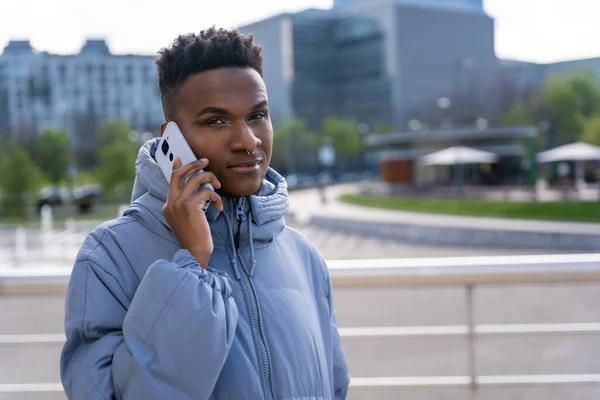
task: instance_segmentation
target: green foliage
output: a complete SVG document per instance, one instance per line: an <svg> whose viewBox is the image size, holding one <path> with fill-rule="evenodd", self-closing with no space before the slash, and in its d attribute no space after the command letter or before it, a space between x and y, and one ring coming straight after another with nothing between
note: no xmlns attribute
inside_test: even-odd
<svg viewBox="0 0 600 400"><path fill-rule="evenodd" d="M600 116L596 116L591 118L586 122L585 127L584 133L582 137L582 141L590 144L600 146Z"/></svg>
<svg viewBox="0 0 600 400"><path fill-rule="evenodd" d="M123 142L106 146L98 150L98 155L100 164L96 171L96 176L103 189L104 192L109 199L123 199L130 193L135 177L135 163L137 155L137 150L131 143Z"/></svg>
<svg viewBox="0 0 600 400"><path fill-rule="evenodd" d="M51 183L56 184L68 178L68 171L70 160L70 138L66 131L48 129L43 132L38 141L37 148L37 155L36 160L37 164Z"/></svg>
<svg viewBox="0 0 600 400"><path fill-rule="evenodd" d="M395 196L374 196L349 194L342 196L342 200L350 203L367 206L390 209L414 211L430 213L468 215L501 217L507 218L579 221L600 221L600 207L594 202L509 202L461 199L448 199L413 197Z"/></svg>
<svg viewBox="0 0 600 400"><path fill-rule="evenodd" d="M510 126L518 126L531 125L533 121L528 108L523 102L518 102L513 105L505 114L500 117L499 122L501 125Z"/></svg>
<svg viewBox="0 0 600 400"><path fill-rule="evenodd" d="M281 125L274 130L274 135L273 152L271 164L274 168L284 174L296 173L311 167L310 164L314 162L317 150L320 144L318 136L314 133L309 131L304 122L299 120L291 120L286 123Z"/></svg>
<svg viewBox="0 0 600 400"><path fill-rule="evenodd" d="M24 216L31 196L39 186L40 176L39 170L27 152L19 146L11 146L4 149L0 158L0 170L3 171L0 175L0 187L2 190L2 208L5 213L10 216Z"/></svg>
<svg viewBox="0 0 600 400"><path fill-rule="evenodd" d="M541 94L535 99L527 104L520 102L515 104L498 119L501 124L510 126L521 125L534 125L541 120L546 120L550 123L548 131L543 133L550 139L548 145L553 146L581 140L593 141L593 134L588 132L594 128L589 121L600 115L600 87L596 84L593 73L581 73L569 76L555 76L547 82Z"/></svg>
<svg viewBox="0 0 600 400"><path fill-rule="evenodd" d="M380 123L375 126L374 131L376 133L391 133L395 132L395 129L393 125L388 123Z"/></svg>
<svg viewBox="0 0 600 400"><path fill-rule="evenodd" d="M129 136L132 131L131 126L126 122L118 120L108 121L102 124L98 129L97 142L96 144L98 148L102 148L106 146L111 145L116 143L131 142Z"/></svg>
<svg viewBox="0 0 600 400"><path fill-rule="evenodd" d="M121 121L109 121L102 124L98 130L96 154L97 153L99 164L94 174L101 185L106 196L110 199L124 200L130 194L135 177L135 163L140 144L131 140L130 135L132 128L128 123Z"/></svg>
<svg viewBox="0 0 600 400"><path fill-rule="evenodd" d="M544 90L542 97L543 104L549 111L552 118L552 131L559 143L565 143L571 141L582 134L584 127L585 121L580 102L571 86L570 79L555 79L551 81Z"/></svg>
<svg viewBox="0 0 600 400"><path fill-rule="evenodd" d="M323 139L331 141L338 156L342 157L354 155L360 151L362 146L361 138L357 126L354 122L346 121L338 117L328 117L324 122L321 129L321 135Z"/></svg>

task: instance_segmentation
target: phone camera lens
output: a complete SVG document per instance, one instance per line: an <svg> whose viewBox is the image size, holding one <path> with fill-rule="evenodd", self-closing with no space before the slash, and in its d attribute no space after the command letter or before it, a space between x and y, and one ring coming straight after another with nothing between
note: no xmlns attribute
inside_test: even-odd
<svg viewBox="0 0 600 400"><path fill-rule="evenodd" d="M169 144L165 141L164 140L161 148L164 155L166 156L169 150Z"/></svg>
<svg viewBox="0 0 600 400"><path fill-rule="evenodd" d="M172 163L174 156L173 158L173 153L170 153L169 155L169 159Z"/></svg>

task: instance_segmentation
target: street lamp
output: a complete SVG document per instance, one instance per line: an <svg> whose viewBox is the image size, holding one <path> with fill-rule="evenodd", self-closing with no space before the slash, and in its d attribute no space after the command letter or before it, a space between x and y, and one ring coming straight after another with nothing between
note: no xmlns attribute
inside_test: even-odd
<svg viewBox="0 0 600 400"><path fill-rule="evenodd" d="M451 104L451 100L447 97L441 97L437 99L437 104L439 108L444 110L450 108Z"/></svg>
<svg viewBox="0 0 600 400"><path fill-rule="evenodd" d="M327 204L327 198L326 194L325 187L330 179L327 172L331 172L336 162L336 153L331 138L328 137L320 148L318 154L319 161L322 166L324 170L318 177L318 185L322 204Z"/></svg>
<svg viewBox="0 0 600 400"><path fill-rule="evenodd" d="M447 116L446 115L446 110L447 110L451 107L452 103L450 99L450 98L444 96L437 99L437 106L440 108L442 116L441 123L442 128L447 128L451 126L451 119Z"/></svg>
<svg viewBox="0 0 600 400"><path fill-rule="evenodd" d="M478 129L483 130L487 129L487 128L489 125L489 123L487 119L483 118L478 118L475 124Z"/></svg>
<svg viewBox="0 0 600 400"><path fill-rule="evenodd" d="M420 130L423 126L423 125L420 120L413 119L408 122L408 127L410 131L416 131Z"/></svg>

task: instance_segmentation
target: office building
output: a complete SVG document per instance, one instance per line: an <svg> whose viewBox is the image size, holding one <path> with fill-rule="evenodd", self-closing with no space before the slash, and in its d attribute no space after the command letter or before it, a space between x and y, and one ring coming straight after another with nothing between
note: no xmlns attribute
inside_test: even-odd
<svg viewBox="0 0 600 400"><path fill-rule="evenodd" d="M421 6L441 7L448 8L464 9L483 10L483 0L394 0L399 3L405 3ZM334 0L334 8L338 8L359 3L372 3L372 0Z"/></svg>
<svg viewBox="0 0 600 400"><path fill-rule="evenodd" d="M380 124L392 124L398 129L406 128L408 121L415 119L427 121L441 118L437 100L441 97L451 98L455 109L463 108L475 111L483 117L492 114L494 102L488 96L496 82L498 64L494 50L494 21L478 7L466 5L482 3L455 0L464 7L431 6L435 0L411 1L390 0L384 1L349 0L337 2L332 10L309 10L294 14L284 14L239 28L242 32L254 34L258 43L263 44L265 57L265 77L275 115L284 120L294 117L301 118L315 128L327 115L338 115L356 120L373 128Z"/></svg>
<svg viewBox="0 0 600 400"><path fill-rule="evenodd" d="M156 131L163 118L157 83L157 75L153 56L127 55L112 55L104 40L87 40L78 54L69 55L57 55L36 51L28 41L10 41L0 56L0 132L6 135L35 135L46 127L64 128L73 133L73 145L77 148L93 142L90 138L96 126L106 120L119 119L127 121L138 131L152 130Z"/></svg>

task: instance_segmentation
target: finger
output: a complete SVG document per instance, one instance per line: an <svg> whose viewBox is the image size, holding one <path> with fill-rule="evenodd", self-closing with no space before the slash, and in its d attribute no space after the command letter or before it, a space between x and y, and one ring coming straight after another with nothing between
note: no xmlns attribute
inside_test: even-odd
<svg viewBox="0 0 600 400"><path fill-rule="evenodd" d="M195 170L204 168L208 163L208 159L202 159L184 166L181 165L181 161L179 158L175 158L173 165L174 169L172 173L169 188L168 200L171 202L178 198L181 193L183 189L183 178L190 173Z"/></svg>
<svg viewBox="0 0 600 400"><path fill-rule="evenodd" d="M181 201L187 205L195 208L198 207L201 209L204 209L205 205L212 201L214 191L209 188L204 188L194 193L189 197L185 198L182 196ZM220 197L214 199L219 202L221 208L222 206L222 201Z"/></svg>
<svg viewBox="0 0 600 400"><path fill-rule="evenodd" d="M218 189L222 186L220 182L212 172L204 171L198 173L190 178L187 182L180 196L187 197L193 195L198 189L202 185L209 183L213 186L214 189Z"/></svg>
<svg viewBox="0 0 600 400"><path fill-rule="evenodd" d="M217 193L213 191L212 191L210 199L214 206L219 212L223 211L224 208L223 203L221 196Z"/></svg>
<svg viewBox="0 0 600 400"><path fill-rule="evenodd" d="M173 163L172 170L173 171L174 171L181 167L181 160L179 158L175 158Z"/></svg>
<svg viewBox="0 0 600 400"><path fill-rule="evenodd" d="M216 209L220 212L224 209L222 197L217 193L211 190L207 189L203 189L200 193L201 193L202 199L204 199L204 196L208 193L210 197L206 200L200 200L200 204L204 205L209 203L210 201Z"/></svg>
<svg viewBox="0 0 600 400"><path fill-rule="evenodd" d="M181 162L179 159L179 167L173 171L172 176L172 181L178 181L177 184L183 187L184 182L186 177L187 177L193 173L198 170L202 170L209 164L208 159L204 158L185 165L181 166Z"/></svg>

